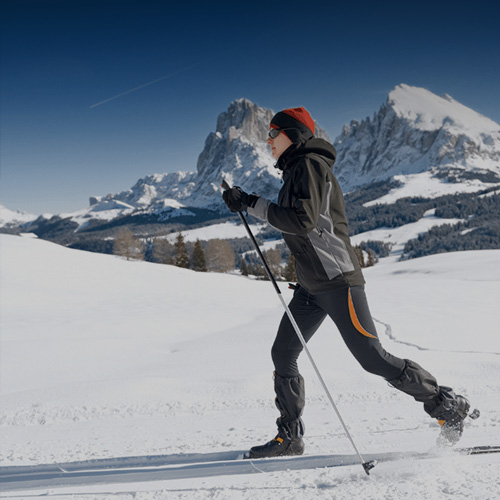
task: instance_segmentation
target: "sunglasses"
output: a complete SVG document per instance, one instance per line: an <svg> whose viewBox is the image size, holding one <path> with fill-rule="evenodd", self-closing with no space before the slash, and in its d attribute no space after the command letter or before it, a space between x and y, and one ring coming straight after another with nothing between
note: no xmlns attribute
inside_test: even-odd
<svg viewBox="0 0 500 500"><path fill-rule="evenodd" d="M294 129L292 128L285 128L281 129L273 128L269 130L268 135L269 138L273 139L273 140L277 138L279 134L283 131L290 130Z"/></svg>

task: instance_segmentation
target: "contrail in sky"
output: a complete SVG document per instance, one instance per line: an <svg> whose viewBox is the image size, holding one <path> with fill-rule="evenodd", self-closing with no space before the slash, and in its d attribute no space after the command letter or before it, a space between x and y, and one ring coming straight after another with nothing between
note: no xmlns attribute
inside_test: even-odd
<svg viewBox="0 0 500 500"><path fill-rule="evenodd" d="M203 60L191 65L178 70L149 82L128 90L106 99L91 105L89 109L95 108L111 101L139 90L189 70L197 66L204 64L213 60L241 50L267 39L272 35L269 34L265 34L253 39L249 42L239 47L233 47L213 55ZM277 33L285 30L274 31L273 36L275 37ZM287 31L296 25L291 25L286 28Z"/></svg>
<svg viewBox="0 0 500 500"><path fill-rule="evenodd" d="M201 63L197 63L181 69L166 75L136 87L128 90L116 95L96 103L91 105L90 109L94 108L111 101L118 98L129 94L164 80L189 70Z"/></svg>

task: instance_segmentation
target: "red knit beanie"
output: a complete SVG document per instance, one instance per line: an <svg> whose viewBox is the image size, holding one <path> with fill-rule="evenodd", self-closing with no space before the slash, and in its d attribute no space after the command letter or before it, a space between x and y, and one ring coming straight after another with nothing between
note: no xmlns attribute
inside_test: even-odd
<svg viewBox="0 0 500 500"><path fill-rule="evenodd" d="M296 108L290 108L279 112L272 118L270 128L291 129L284 132L290 139L293 143L301 143L313 137L315 130L315 123L307 110L303 107Z"/></svg>

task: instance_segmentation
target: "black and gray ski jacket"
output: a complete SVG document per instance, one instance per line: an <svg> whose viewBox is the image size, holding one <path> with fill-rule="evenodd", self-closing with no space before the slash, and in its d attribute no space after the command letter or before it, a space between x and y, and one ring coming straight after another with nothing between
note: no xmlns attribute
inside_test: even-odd
<svg viewBox="0 0 500 500"><path fill-rule="evenodd" d="M332 172L336 154L334 147L325 140L313 138L299 147L293 146L283 153L278 162L278 167L283 169L283 185L279 193L277 205L264 198L259 198L253 208L248 207L248 213L267 222L281 232L296 261L296 270L299 284L312 294L319 293L340 287L362 285L364 281L359 263L350 243L343 195L340 187Z"/></svg>

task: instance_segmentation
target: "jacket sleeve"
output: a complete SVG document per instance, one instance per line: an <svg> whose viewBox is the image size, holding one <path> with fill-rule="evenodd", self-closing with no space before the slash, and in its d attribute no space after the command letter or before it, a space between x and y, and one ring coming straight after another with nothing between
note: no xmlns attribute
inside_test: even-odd
<svg viewBox="0 0 500 500"><path fill-rule="evenodd" d="M316 160L310 158L302 157L293 169L291 183L291 207L283 207L262 198L258 200L254 208L247 210L250 214L268 222L275 228L284 233L306 235L317 226L323 200L326 190L326 175L325 168Z"/></svg>

